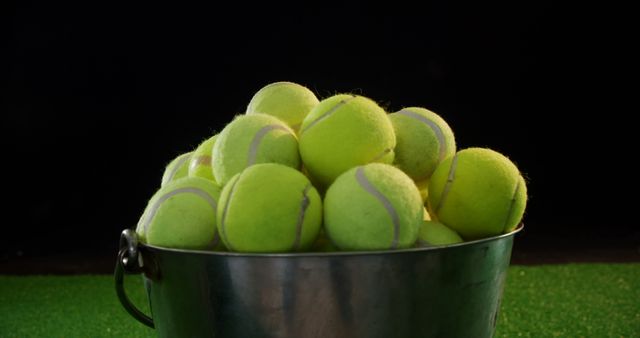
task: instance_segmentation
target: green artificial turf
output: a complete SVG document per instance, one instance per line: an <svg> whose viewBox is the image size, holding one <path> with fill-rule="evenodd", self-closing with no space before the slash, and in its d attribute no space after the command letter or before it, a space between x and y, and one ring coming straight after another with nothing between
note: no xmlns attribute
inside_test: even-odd
<svg viewBox="0 0 640 338"><path fill-rule="evenodd" d="M515 266L510 268L497 329L496 337L640 337L640 264L581 264L534 266L529 267ZM120 306L115 294L112 276L0 276L0 337L155 337L155 332L134 321ZM148 311L140 276L126 276L129 297L144 311Z"/></svg>
<svg viewBox="0 0 640 338"><path fill-rule="evenodd" d="M495 337L595 337L599 338L612 337L640 337L640 264L582 264L533 266L529 267L515 266L510 268L505 289L497 330Z"/></svg>
<svg viewBox="0 0 640 338"><path fill-rule="evenodd" d="M155 337L155 332L131 318L122 308L116 296L113 276L101 275L97 276L0 276L0 338L25 337L61 338L82 337ZM148 307L140 276L125 276L125 287L131 300L148 314Z"/></svg>

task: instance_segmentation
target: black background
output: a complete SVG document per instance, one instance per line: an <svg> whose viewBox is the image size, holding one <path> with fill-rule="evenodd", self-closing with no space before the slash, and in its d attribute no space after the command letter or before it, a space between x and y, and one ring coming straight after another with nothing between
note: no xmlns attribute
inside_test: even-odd
<svg viewBox="0 0 640 338"><path fill-rule="evenodd" d="M629 29L610 9L529 2L465 6L443 0L414 8L396 3L376 5L361 3L333 5L255 5L247 3L192 5L177 3L169 6L88 2L80 6L56 3L21 3L9 11L8 70L2 96L5 196L0 250L3 259L71 253L115 255L119 233L125 227L134 227L148 199L158 187L164 167L176 155L191 150L244 110L253 93L269 82L288 80L308 86L321 98L340 92L354 92L373 98L391 112L406 106L424 106L444 116L455 132L459 149L474 146L489 147L508 155L528 178L530 199L524 221L527 225L516 246L521 250L566 247L638 247L640 232L633 210L636 199L632 194L634 178L633 152L625 150L633 138L624 119L637 108L621 104L627 93Z"/></svg>

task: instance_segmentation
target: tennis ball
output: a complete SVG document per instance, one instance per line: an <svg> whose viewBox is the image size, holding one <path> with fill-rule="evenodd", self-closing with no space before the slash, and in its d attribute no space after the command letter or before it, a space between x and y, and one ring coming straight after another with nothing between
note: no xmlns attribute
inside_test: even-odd
<svg viewBox="0 0 640 338"><path fill-rule="evenodd" d="M247 108L247 114L261 113L271 115L276 117L283 121L295 131L298 130L304 119L311 110L319 101L312 91L301 85L290 82L276 82L268 85L259 90L252 98Z"/></svg>
<svg viewBox="0 0 640 338"><path fill-rule="evenodd" d="M395 165L416 181L427 180L432 174L438 163L448 156L452 156L456 151L456 146L453 132L447 123L437 114L424 108L410 107L388 115L393 125L397 140L395 151Z"/></svg>
<svg viewBox="0 0 640 338"><path fill-rule="evenodd" d="M392 125L383 109L370 99L360 96L341 94L327 98L314 107L304 120L299 133L300 137L300 154L305 167L313 178L314 182L318 182L321 188L326 188L341 174L356 166L374 162L392 163L394 155L396 140Z"/></svg>
<svg viewBox="0 0 640 338"><path fill-rule="evenodd" d="M337 178L327 191L324 202L324 212L325 228L328 236L337 247L343 250L378 250L407 248L413 246L417 239L419 227L423 219L424 208L418 191L412 180L400 170L387 164L374 163L352 168Z"/></svg>
<svg viewBox="0 0 640 338"><path fill-rule="evenodd" d="M430 221L431 219L431 217L426 207L423 207L423 220L426 221Z"/></svg>
<svg viewBox="0 0 640 338"><path fill-rule="evenodd" d="M213 166L214 176L219 184L224 185L235 175L251 165L261 163L279 163L296 169L300 168L300 158L298 150L298 141L293 131L285 124L275 117L263 114L239 115L232 122L227 125L219 135L213 147Z"/></svg>
<svg viewBox="0 0 640 338"><path fill-rule="evenodd" d="M217 134L201 143L192 154L189 164L188 171L188 176L193 177L199 177L207 179L211 181L216 182L213 172L212 165L212 150L218 136Z"/></svg>
<svg viewBox="0 0 640 338"><path fill-rule="evenodd" d="M445 245L459 243L463 242L463 241L459 234L447 227L441 223L433 221L423 221L420 227L417 244L419 247L423 247Z"/></svg>
<svg viewBox="0 0 640 338"><path fill-rule="evenodd" d="M188 152L180 155L171 161L166 167L162 177L161 183L161 187L171 182L188 175L188 166L192 153Z"/></svg>
<svg viewBox="0 0 640 338"><path fill-rule="evenodd" d="M482 238L512 231L521 220L525 209L527 198L527 191L525 182L517 167L505 156L495 151L484 148L470 148L461 151L441 162L430 179L428 203L432 216L458 233L466 240Z"/></svg>
<svg viewBox="0 0 640 338"><path fill-rule="evenodd" d="M218 229L225 245L230 251L245 252L278 252L303 251L311 247L315 240L321 227L322 217L321 198L316 190L302 173L287 166L271 163L252 165L234 176L223 189L218 208Z"/></svg>
<svg viewBox="0 0 640 338"><path fill-rule="evenodd" d="M416 185L421 195L421 197L424 203L426 204L428 196L428 180L426 180L422 181L416 182Z"/></svg>
<svg viewBox="0 0 640 338"><path fill-rule="evenodd" d="M170 183L158 190L150 200L137 226L136 231L143 242L152 245L171 248L202 250L221 249L219 237L217 233L216 220L217 202L220 196L221 188L213 182L197 177L185 177Z"/></svg>

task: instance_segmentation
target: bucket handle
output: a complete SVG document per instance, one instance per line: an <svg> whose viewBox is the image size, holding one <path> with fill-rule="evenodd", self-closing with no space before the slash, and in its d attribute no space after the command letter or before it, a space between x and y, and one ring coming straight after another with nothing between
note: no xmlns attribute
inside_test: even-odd
<svg viewBox="0 0 640 338"><path fill-rule="evenodd" d="M151 328L155 328L152 318L148 316L134 306L126 294L124 287L124 273L131 274L137 274L142 273L142 268L139 261L137 236L135 232L129 229L125 229L121 234L120 243L120 249L118 255L114 274L116 291L118 297L121 304L129 314L141 323Z"/></svg>

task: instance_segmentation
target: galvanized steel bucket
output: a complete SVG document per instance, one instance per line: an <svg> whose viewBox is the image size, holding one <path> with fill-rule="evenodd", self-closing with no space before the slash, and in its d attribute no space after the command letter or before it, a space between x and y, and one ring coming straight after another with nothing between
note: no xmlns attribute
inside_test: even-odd
<svg viewBox="0 0 640 338"><path fill-rule="evenodd" d="M136 235L131 229L123 231L115 274L117 293L124 308L135 318L144 324L156 329L159 337L216 337L229 338L278 337L305 338L318 337L347 338L462 337L466 338L493 337L515 234L523 229L521 224L515 231L499 236L447 246L387 251L279 254L249 254L168 249L138 243ZM123 286L124 272L142 273L151 309L151 318L134 307L126 296Z"/></svg>

